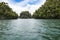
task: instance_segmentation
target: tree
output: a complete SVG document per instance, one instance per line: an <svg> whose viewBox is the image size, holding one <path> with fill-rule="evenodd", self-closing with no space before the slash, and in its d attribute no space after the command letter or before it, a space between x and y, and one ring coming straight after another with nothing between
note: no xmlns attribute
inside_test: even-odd
<svg viewBox="0 0 60 40"><path fill-rule="evenodd" d="M49 18L60 18L60 0L46 0L46 2L43 6L42 4L42 8L41 6L38 10L37 9L33 15L34 18L46 18L44 19Z"/></svg>
<svg viewBox="0 0 60 40"><path fill-rule="evenodd" d="M20 18L31 18L31 14L27 11L24 11L20 13Z"/></svg>

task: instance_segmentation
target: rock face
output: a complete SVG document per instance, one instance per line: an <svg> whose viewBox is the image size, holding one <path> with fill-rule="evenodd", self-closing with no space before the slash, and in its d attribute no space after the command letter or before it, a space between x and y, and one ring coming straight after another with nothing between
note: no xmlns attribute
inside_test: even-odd
<svg viewBox="0 0 60 40"><path fill-rule="evenodd" d="M44 19L42 18L47 19L56 19L54 18L59 19L60 19L60 0L46 0L46 2L43 6L42 4L42 8L41 6L38 10L37 9L33 15L34 18L39 18L40 20L40 18Z"/></svg>
<svg viewBox="0 0 60 40"><path fill-rule="evenodd" d="M22 18L26 19L27 18L31 18L31 14L27 11L24 11L20 13L20 18Z"/></svg>
<svg viewBox="0 0 60 40"><path fill-rule="evenodd" d="M18 15L14 12L13 11L8 5L8 4L4 2L0 2L0 19L14 19L18 18Z"/></svg>

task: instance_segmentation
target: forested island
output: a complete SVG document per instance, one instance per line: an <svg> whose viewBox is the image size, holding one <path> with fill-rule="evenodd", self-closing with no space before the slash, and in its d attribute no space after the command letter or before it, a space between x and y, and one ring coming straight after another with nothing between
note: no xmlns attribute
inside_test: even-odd
<svg viewBox="0 0 60 40"><path fill-rule="evenodd" d="M29 18L42 19L60 19L60 0L45 0L47 1L43 4L45 5L43 5L37 10L33 13L33 15L31 15L31 13L28 12L30 11L22 11L20 14L19 18L24 18L25 19ZM12 10L13 9L9 7L7 3L3 2L0 2L0 19L17 19L18 18L18 14Z"/></svg>
<svg viewBox="0 0 60 40"><path fill-rule="evenodd" d="M33 18L40 19L60 19L60 0L46 0L45 4L40 7L39 9L34 12L33 17Z"/></svg>
<svg viewBox="0 0 60 40"><path fill-rule="evenodd" d="M18 15L9 7L7 3L3 2L1 2L0 5L0 19L17 19L18 17Z"/></svg>
<svg viewBox="0 0 60 40"><path fill-rule="evenodd" d="M30 11L24 11L20 13L20 18L22 18L26 19L31 18L31 13L28 12Z"/></svg>

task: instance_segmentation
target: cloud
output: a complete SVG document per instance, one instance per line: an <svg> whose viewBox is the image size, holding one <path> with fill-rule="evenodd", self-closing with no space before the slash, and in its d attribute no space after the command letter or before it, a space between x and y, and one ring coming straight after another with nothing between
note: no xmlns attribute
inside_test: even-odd
<svg viewBox="0 0 60 40"><path fill-rule="evenodd" d="M29 11L32 15L34 11L35 13L35 9L36 10L40 7L42 7L40 6L44 4L46 0L23 0L19 2L18 2L15 0L16 1L12 0L0 0L0 2L7 2L8 4L13 10L14 11L19 14L20 12L25 11ZM19 1L20 0L18 0L18 1Z"/></svg>

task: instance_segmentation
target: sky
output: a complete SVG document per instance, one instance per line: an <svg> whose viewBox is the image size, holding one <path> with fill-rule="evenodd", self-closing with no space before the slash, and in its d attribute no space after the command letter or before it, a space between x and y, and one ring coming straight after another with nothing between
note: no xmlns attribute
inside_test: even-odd
<svg viewBox="0 0 60 40"><path fill-rule="evenodd" d="M40 7L42 7L40 6L44 4L46 0L0 0L0 2L4 2L8 3L9 7L13 9L12 10L16 12L17 14L18 12L18 16L20 12L21 13L23 11L29 11L32 15L34 11L35 13L35 9L36 10Z"/></svg>

